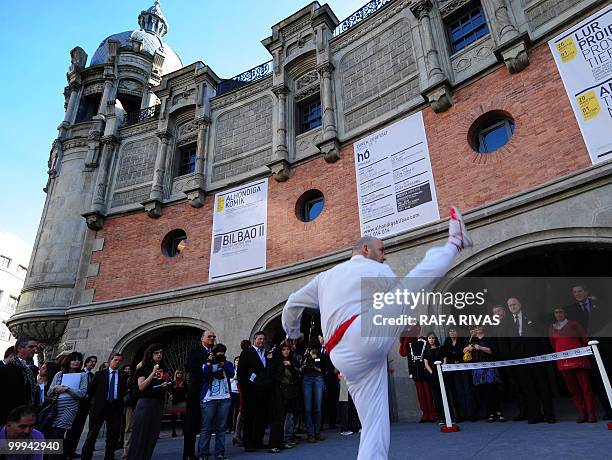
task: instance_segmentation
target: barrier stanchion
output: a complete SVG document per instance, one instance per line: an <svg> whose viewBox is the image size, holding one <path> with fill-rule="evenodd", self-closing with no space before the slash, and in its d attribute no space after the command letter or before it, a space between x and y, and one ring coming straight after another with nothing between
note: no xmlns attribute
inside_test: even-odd
<svg viewBox="0 0 612 460"><path fill-rule="evenodd" d="M441 432L456 432L460 431L460 427L457 425L452 423L446 391L443 376L442 367L441 369L442 361L434 361L436 366L439 380L444 412L445 420L445 424L441 428Z"/></svg>
<svg viewBox="0 0 612 460"><path fill-rule="evenodd" d="M588 342L588 344L592 350L605 389L609 404L612 406L612 387L602 360L598 347L599 342L596 340L592 340ZM608 430L612 430L612 422L608 422Z"/></svg>

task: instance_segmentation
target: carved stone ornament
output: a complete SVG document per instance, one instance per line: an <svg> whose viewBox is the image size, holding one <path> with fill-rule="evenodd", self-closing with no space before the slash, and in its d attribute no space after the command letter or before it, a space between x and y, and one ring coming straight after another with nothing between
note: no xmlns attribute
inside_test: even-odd
<svg viewBox="0 0 612 460"><path fill-rule="evenodd" d="M419 19L423 16L428 14L431 12L433 5L431 0L419 0L411 4L410 9L416 18Z"/></svg>
<svg viewBox="0 0 612 460"><path fill-rule="evenodd" d="M514 39L503 44L494 50L494 53L498 59L498 61L503 61L511 74L517 73L526 68L529 64L529 58L527 52L528 37L526 33L518 36Z"/></svg>
<svg viewBox="0 0 612 460"><path fill-rule="evenodd" d="M331 140L325 141L317 145L320 151L323 155L326 162L329 163L334 163L339 160L341 156L340 153L340 146L336 138Z"/></svg>
<svg viewBox="0 0 612 460"><path fill-rule="evenodd" d="M439 2L441 3L439 7L440 14L444 17L447 16L467 4L473 0L449 0L444 2Z"/></svg>
<svg viewBox="0 0 612 460"><path fill-rule="evenodd" d="M318 82L319 78L319 74L315 69L301 76L295 81L295 85L296 91L300 91L305 88L313 84Z"/></svg>
<svg viewBox="0 0 612 460"><path fill-rule="evenodd" d="M183 124L178 127L178 138L181 139L188 136L193 133L197 132L199 123L198 120L193 120L191 121Z"/></svg>
<svg viewBox="0 0 612 460"><path fill-rule="evenodd" d="M445 80L424 90L422 94L430 103L433 110L437 113L443 112L449 109L453 105L452 94L452 90L449 81Z"/></svg>
<svg viewBox="0 0 612 460"><path fill-rule="evenodd" d="M142 206L143 205L148 216L152 218L158 218L162 216L162 203L155 199L151 199L141 202Z"/></svg>
<svg viewBox="0 0 612 460"><path fill-rule="evenodd" d="M103 228L104 219L104 215L96 211L92 211L87 213L81 214L86 220L87 225L90 230L97 231Z"/></svg>
<svg viewBox="0 0 612 460"><path fill-rule="evenodd" d="M303 90L295 95L294 98L295 102L299 102L308 98L320 92L320 88L319 85L314 85L310 87Z"/></svg>
<svg viewBox="0 0 612 460"><path fill-rule="evenodd" d="M66 327L67 320L62 317L56 318L43 318L35 320L30 319L7 321L7 325L13 336L18 338L26 336L32 337L41 342L48 344L54 344L60 339Z"/></svg>
<svg viewBox="0 0 612 460"><path fill-rule="evenodd" d="M205 201L206 193L202 186L203 178L194 178L187 183L183 192L187 197L189 205L195 208L199 208L203 206Z"/></svg>
<svg viewBox="0 0 612 460"><path fill-rule="evenodd" d="M290 165L287 160L282 159L268 164L267 166L271 172L274 178L278 182L285 182L290 178L291 174L291 170Z"/></svg>

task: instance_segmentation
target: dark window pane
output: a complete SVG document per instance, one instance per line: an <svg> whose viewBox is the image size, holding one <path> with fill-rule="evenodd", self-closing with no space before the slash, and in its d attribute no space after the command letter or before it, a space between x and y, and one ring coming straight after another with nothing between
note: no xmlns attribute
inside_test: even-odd
<svg viewBox="0 0 612 460"><path fill-rule="evenodd" d="M300 120L299 133L303 133L315 128L321 126L322 122L321 115L321 104L319 98L315 101L303 102L299 107Z"/></svg>
<svg viewBox="0 0 612 460"><path fill-rule="evenodd" d="M195 172L196 153L196 149L194 145L189 147L181 148L180 153L180 161L178 174L179 176L189 174Z"/></svg>

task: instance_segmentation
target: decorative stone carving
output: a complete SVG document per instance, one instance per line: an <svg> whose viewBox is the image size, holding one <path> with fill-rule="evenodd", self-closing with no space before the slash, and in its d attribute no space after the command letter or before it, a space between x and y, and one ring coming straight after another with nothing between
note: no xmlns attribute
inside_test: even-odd
<svg viewBox="0 0 612 460"><path fill-rule="evenodd" d="M178 105L179 103L186 102L191 102L196 91L195 87L184 91L176 95L172 98L172 106Z"/></svg>
<svg viewBox="0 0 612 460"><path fill-rule="evenodd" d="M44 312L40 312L40 317L35 320L31 319L15 320L11 320L7 321L7 326L14 337L18 338L26 336L32 337L36 339L46 346L53 346L59 341L66 327L67 322L67 318L63 317L45 317Z"/></svg>
<svg viewBox="0 0 612 460"><path fill-rule="evenodd" d="M142 97L143 93L143 85L139 82L134 80L128 79L124 79L119 82L118 89L120 93L132 95Z"/></svg>
<svg viewBox="0 0 612 460"><path fill-rule="evenodd" d="M298 92L309 86L313 84L317 84L319 80L319 74L315 69L301 76L295 80L295 86L296 92Z"/></svg>
<svg viewBox="0 0 612 460"><path fill-rule="evenodd" d="M86 219L86 223L89 229L96 231L102 229L104 221L105 216L97 211L90 211L81 215Z"/></svg>
<svg viewBox="0 0 612 460"><path fill-rule="evenodd" d="M177 136L180 140L194 133L198 130L198 121L194 120L183 124L178 127L177 132Z"/></svg>
<svg viewBox="0 0 612 460"><path fill-rule="evenodd" d="M440 14L444 17L450 14L466 5L473 0L449 0L447 1L443 1L439 7Z"/></svg>
<svg viewBox="0 0 612 460"><path fill-rule="evenodd" d="M282 159L271 163L267 165L271 172L274 178L278 182L285 182L290 178L291 174L291 170L289 162L284 159Z"/></svg>
<svg viewBox="0 0 612 460"><path fill-rule="evenodd" d="M527 53L527 46L529 42L528 33L520 34L508 9L507 0L483 0L483 2L488 4L490 9L494 12L494 19L491 23L491 27L498 45L495 49L494 52L499 61L504 62L510 74L519 72L529 65L529 59Z"/></svg>

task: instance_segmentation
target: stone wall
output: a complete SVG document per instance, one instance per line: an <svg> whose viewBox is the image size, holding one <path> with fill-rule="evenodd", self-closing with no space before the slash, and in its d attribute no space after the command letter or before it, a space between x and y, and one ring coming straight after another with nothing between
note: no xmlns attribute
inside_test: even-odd
<svg viewBox="0 0 612 460"><path fill-rule="evenodd" d="M265 96L232 109L219 115L214 128L214 135L213 182L225 179L245 172L254 167L265 165L271 155L271 149L261 150L272 143L272 100L270 96Z"/></svg>
<svg viewBox="0 0 612 460"><path fill-rule="evenodd" d="M379 117L415 97L419 91L418 78L416 80L417 66L414 54L410 23L405 18L382 30L375 32L366 40L349 51L341 58L339 66L346 131L350 131L358 127L368 120Z"/></svg>
<svg viewBox="0 0 612 460"><path fill-rule="evenodd" d="M117 207L132 204L137 204L149 196L150 189L149 185L144 186L143 184L150 184L153 174L158 144L157 138L153 137L132 141L121 146L117 163L116 164L116 173L111 204L111 207Z"/></svg>

